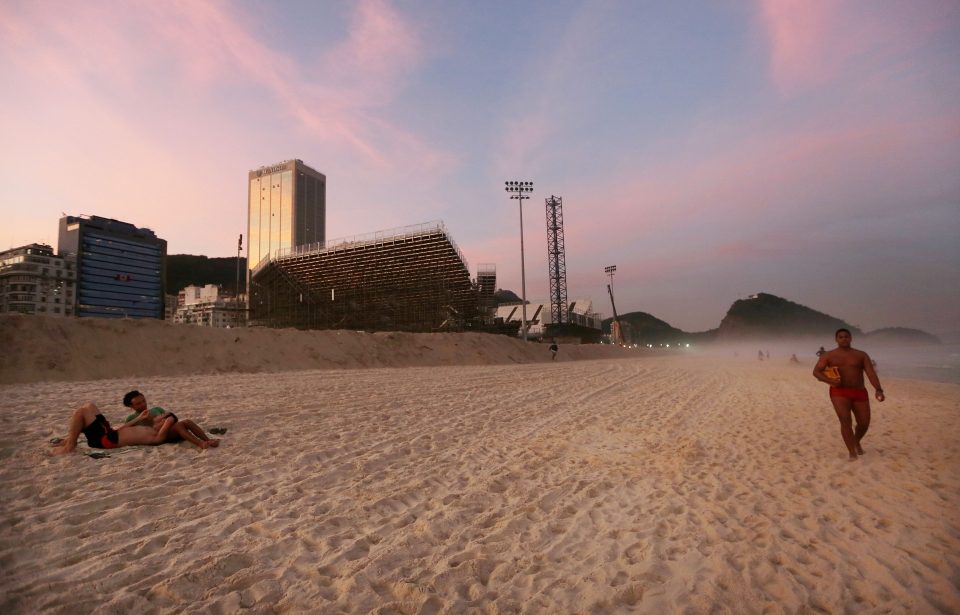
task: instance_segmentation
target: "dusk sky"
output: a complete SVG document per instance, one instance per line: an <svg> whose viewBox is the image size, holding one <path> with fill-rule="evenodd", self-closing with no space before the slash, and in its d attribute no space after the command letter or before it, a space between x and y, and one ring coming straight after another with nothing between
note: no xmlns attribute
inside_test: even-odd
<svg viewBox="0 0 960 615"><path fill-rule="evenodd" d="M590 2L382 1L225 2L175 1L62 2L0 0L0 56L4 69L0 108L1 250L38 241L56 246L60 214L108 216L152 229L168 242L169 254L235 255L237 236L246 232L247 171L296 157L327 176L327 239L437 220L443 221L470 264L496 263L499 287L520 292L519 208L504 190L505 180L533 180L532 198L524 203L527 298L544 301L548 294L544 199L563 197L569 297L591 297L602 314L611 315L603 266L617 264L614 286L619 312L646 311L688 332L716 327L733 300L766 291L839 317L866 330L901 325L939 333L960 330L960 4L955 0L735 0Z"/></svg>

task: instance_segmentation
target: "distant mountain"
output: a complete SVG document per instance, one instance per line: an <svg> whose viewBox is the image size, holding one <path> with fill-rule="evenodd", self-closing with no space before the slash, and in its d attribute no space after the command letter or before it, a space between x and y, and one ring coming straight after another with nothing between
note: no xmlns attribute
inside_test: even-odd
<svg viewBox="0 0 960 615"><path fill-rule="evenodd" d="M728 341L753 338L772 338L810 336L832 337L837 328L847 328L855 335L862 334L859 329L840 319L773 295L765 293L760 293L734 302L723 319L717 331L717 340Z"/></svg>
<svg viewBox="0 0 960 615"><path fill-rule="evenodd" d="M220 285L225 293L233 294L237 283L237 261L236 257L211 258L200 255L181 255L167 255L167 294L175 294L185 287L191 285L202 286L208 284ZM246 258L240 258L240 293L245 292L245 276Z"/></svg>
<svg viewBox="0 0 960 615"><path fill-rule="evenodd" d="M926 345L933 344L942 344L941 340L936 336L920 330L910 328L896 327L878 329L867 333L866 337L872 342L915 345L922 344Z"/></svg>
<svg viewBox="0 0 960 615"><path fill-rule="evenodd" d="M673 344L688 341L692 335L670 325L664 321L644 312L631 312L618 316L622 325L626 325L623 329L626 343L649 344ZM602 329L605 334L609 334L613 317L602 320Z"/></svg>
<svg viewBox="0 0 960 615"><path fill-rule="evenodd" d="M497 289L494 294L494 300L498 305L501 304L522 303L522 299L513 292L505 289Z"/></svg>
<svg viewBox="0 0 960 615"><path fill-rule="evenodd" d="M831 339L838 328L847 328L856 336L868 337L871 342L907 344L940 344L941 340L935 336L920 330L897 327L881 329L865 334L858 328L838 318L774 295L762 292L733 303L717 328L701 332L685 332L648 313L638 311L619 315L621 322L627 325L624 330L626 343L643 344L707 344L714 341L733 342L754 339L774 340L780 338L817 337ZM494 295L497 303L520 303L521 299L510 290L498 289ZM602 320L602 331L609 335L612 318Z"/></svg>

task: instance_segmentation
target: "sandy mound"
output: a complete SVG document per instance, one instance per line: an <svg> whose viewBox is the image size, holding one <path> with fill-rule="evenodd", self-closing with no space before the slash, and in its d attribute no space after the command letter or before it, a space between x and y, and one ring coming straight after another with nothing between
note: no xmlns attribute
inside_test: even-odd
<svg viewBox="0 0 960 615"><path fill-rule="evenodd" d="M501 335L469 333L369 333L349 331L307 331L252 328L220 329L180 325L154 320L79 319L13 315L0 315L0 383L89 380L133 376L139 377L242 372L247 373L315 369L505 364L550 361L547 344L527 343ZM636 352L610 346L590 345L580 346L562 345L557 361L637 356Z"/></svg>

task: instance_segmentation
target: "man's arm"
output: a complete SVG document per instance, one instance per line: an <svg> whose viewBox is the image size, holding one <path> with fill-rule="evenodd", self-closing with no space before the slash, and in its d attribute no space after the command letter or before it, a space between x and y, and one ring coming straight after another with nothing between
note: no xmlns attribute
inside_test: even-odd
<svg viewBox="0 0 960 615"><path fill-rule="evenodd" d="M864 352L864 371L869 381L875 389L875 396L878 401L882 402L885 398L884 393L870 357Z"/></svg>
<svg viewBox="0 0 960 615"><path fill-rule="evenodd" d="M121 426L116 429L127 427L136 425L142 422L146 419L150 418L150 414L148 410L143 410L140 414L126 422Z"/></svg>
<svg viewBox="0 0 960 615"><path fill-rule="evenodd" d="M813 376L818 380L833 386L839 386L841 382L840 378L830 378L823 372L827 366L829 355L831 353L824 353L819 359L813 370Z"/></svg>

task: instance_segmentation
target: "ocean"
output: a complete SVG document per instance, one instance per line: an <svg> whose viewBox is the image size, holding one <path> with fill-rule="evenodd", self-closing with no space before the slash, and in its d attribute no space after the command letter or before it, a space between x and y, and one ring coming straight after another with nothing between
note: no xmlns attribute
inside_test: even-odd
<svg viewBox="0 0 960 615"><path fill-rule="evenodd" d="M960 384L960 343L924 346L881 346L874 348L866 346L860 347L854 342L854 346L866 351L877 364L877 371L882 383L884 376L907 378L911 379Z"/></svg>

